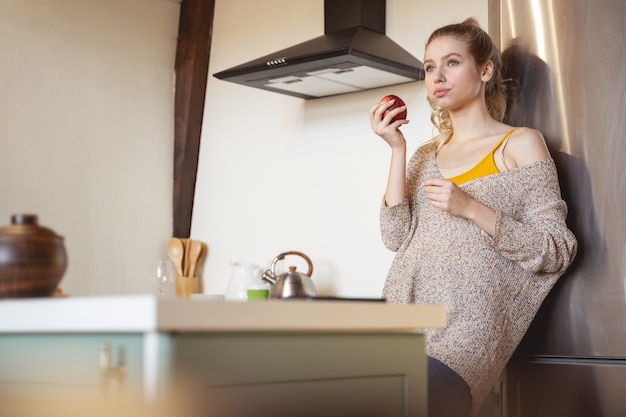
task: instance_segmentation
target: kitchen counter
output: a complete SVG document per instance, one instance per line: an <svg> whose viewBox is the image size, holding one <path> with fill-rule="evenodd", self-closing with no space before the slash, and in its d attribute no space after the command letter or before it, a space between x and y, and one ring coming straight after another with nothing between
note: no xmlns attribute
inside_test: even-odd
<svg viewBox="0 0 626 417"><path fill-rule="evenodd" d="M231 302L201 298L189 300L162 300L150 295L127 296L23 299L0 300L0 333L65 332L131 332L252 331L334 331L357 332L415 332L421 328L436 328L445 326L445 312L442 306L399 305L365 301L291 300L277 300L250 302Z"/></svg>
<svg viewBox="0 0 626 417"><path fill-rule="evenodd" d="M202 409L212 409L221 417L246 415L252 417L281 416L288 410L298 409L298 416L371 416L426 417L426 365L425 340L419 329L445 326L445 314L442 306L394 305L371 301L287 300L231 302L202 298L187 300L164 300L148 295L131 296L50 298L0 301L0 399L25 400L54 391L57 398L74 397L76 391L100 397L117 393L127 397L139 396L149 403L164 398L184 384L193 388L185 391L185 403L201 403ZM272 399L278 396L284 399L278 403Z"/></svg>

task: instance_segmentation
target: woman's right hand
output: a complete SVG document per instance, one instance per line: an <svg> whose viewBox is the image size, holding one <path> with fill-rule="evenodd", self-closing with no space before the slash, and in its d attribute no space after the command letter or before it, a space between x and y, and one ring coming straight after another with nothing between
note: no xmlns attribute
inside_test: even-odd
<svg viewBox="0 0 626 417"><path fill-rule="evenodd" d="M392 149L399 147L405 147L406 143L405 139L399 127L409 122L408 120L404 119L397 120L392 122L392 119L397 115L406 110L406 106L399 107L390 111L384 116L384 112L393 105L394 101L379 102L371 108L369 112L369 116L372 130L375 133L388 143Z"/></svg>
<svg viewBox="0 0 626 417"><path fill-rule="evenodd" d="M391 148L391 160L389 174L385 196L385 203L390 207L398 204L407 196L406 187L406 141L399 127L409 122L404 119L397 120L392 122L392 119L401 112L406 110L406 105L389 111L385 116L384 113L393 103L393 101L379 103L372 107L369 112L371 127L374 133L375 133L388 143Z"/></svg>

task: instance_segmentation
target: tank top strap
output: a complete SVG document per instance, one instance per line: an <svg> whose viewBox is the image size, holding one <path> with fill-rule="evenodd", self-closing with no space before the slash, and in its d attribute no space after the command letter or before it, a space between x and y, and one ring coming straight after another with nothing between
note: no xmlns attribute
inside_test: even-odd
<svg viewBox="0 0 626 417"><path fill-rule="evenodd" d="M515 127L511 129L498 141L498 142L492 149L489 154L490 155L492 155L510 136L513 132L519 128L520 127Z"/></svg>

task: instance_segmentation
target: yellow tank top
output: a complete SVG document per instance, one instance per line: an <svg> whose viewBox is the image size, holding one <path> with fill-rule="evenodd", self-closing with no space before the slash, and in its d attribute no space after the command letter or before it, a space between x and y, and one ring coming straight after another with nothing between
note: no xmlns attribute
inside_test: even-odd
<svg viewBox="0 0 626 417"><path fill-rule="evenodd" d="M497 167L494 160L494 153L502 144L517 128L513 128L505 134L485 157L470 169L463 173L446 179L458 185L489 175L499 173L500 171Z"/></svg>

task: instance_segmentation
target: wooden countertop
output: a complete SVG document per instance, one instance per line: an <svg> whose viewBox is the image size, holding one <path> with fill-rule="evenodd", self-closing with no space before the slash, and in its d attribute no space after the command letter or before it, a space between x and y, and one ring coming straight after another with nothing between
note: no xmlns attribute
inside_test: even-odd
<svg viewBox="0 0 626 417"><path fill-rule="evenodd" d="M232 302L199 298L188 300L163 300L151 295L131 295L127 296L81 297L0 300L0 333L116 332L120 333L141 332L238 332L242 331L337 332L372 332L413 333L422 328L439 328L445 326L445 310L443 306L411 305L400 305L362 301L294 300L278 300L247 302Z"/></svg>

